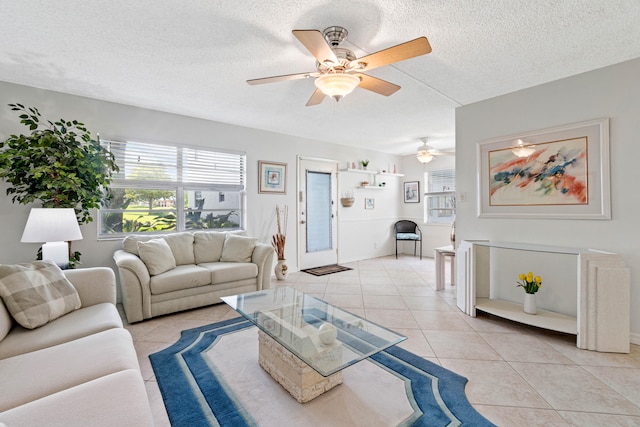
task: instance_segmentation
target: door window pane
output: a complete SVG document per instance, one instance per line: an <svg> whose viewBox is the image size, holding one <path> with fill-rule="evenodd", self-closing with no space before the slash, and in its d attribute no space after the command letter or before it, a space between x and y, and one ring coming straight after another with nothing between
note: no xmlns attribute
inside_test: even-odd
<svg viewBox="0 0 640 427"><path fill-rule="evenodd" d="M307 205L306 209L307 213L307 252L314 252L332 249L332 240L331 177L330 173L307 171Z"/></svg>

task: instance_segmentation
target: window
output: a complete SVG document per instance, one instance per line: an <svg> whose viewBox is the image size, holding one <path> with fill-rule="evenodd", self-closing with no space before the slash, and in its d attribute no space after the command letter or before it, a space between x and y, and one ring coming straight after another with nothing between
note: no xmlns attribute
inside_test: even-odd
<svg viewBox="0 0 640 427"><path fill-rule="evenodd" d="M245 153L226 151L213 149L143 143L130 141L111 141L101 140L102 145L114 154L120 170L114 177L110 189L113 197L108 206L102 207L99 212L99 237L114 237L134 233L153 233L199 229L235 229L244 228Z"/></svg>
<svg viewBox="0 0 640 427"><path fill-rule="evenodd" d="M447 169L445 170L430 171L425 173L425 186L426 190L425 197L425 214L424 219L426 223L443 223L448 224L452 223L455 218L455 169Z"/></svg>

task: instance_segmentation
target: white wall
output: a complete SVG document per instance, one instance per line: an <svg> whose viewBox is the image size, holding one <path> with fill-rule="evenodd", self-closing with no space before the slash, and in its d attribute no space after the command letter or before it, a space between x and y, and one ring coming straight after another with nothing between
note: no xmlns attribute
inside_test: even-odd
<svg viewBox="0 0 640 427"><path fill-rule="evenodd" d="M457 210L457 239L487 239L601 249L621 254L631 269L631 320L632 342L640 343L640 287L638 283L640 264L638 212L640 212L640 198L637 184L640 180L640 169L637 164L640 156L640 59L623 63L458 108L456 112L456 166L458 199ZM481 140L579 122L602 117L610 117L610 152L612 220L555 220L478 218L476 210L477 196L477 175L476 143ZM461 192L466 196L466 202L461 202Z"/></svg>
<svg viewBox="0 0 640 427"><path fill-rule="evenodd" d="M451 169L455 168L455 157L451 156L436 156L431 162L424 164L420 163L414 155L403 156L400 164L405 175L402 179L403 182L414 181L420 181L420 203L403 203L403 198L400 199L402 206L401 215L403 219L411 220L419 224L423 234L423 254L428 257L434 257L434 248L450 245L450 236L451 226L448 224L440 224L424 223L424 207L425 205L424 194L426 190L424 187L424 177L425 173L430 171ZM413 249L413 243L405 242L398 246L403 248L403 252L412 253ZM420 144L416 144L416 152L419 145Z"/></svg>
<svg viewBox="0 0 640 427"><path fill-rule="evenodd" d="M5 104L16 103L37 107L46 119L76 119L85 123L94 137L97 132L104 138L121 138L147 142L171 142L247 151L247 232L265 242L270 242L270 237L275 231L275 205L289 205L290 212L286 253L289 267L297 270L295 237L296 223L296 160L299 155L337 160L346 166L346 162L370 159L369 169L383 169L400 161L399 157L376 152L188 117L0 82L0 91L3 103L0 107L0 139L4 140L11 134L25 133L29 130L19 123L18 116ZM389 178L389 189L376 192L376 209L365 212L363 198L368 190L355 190L357 207L339 209L339 253L341 262L392 254L389 227L399 214L399 202L401 183L398 178ZM0 185L0 224L1 229L0 262L5 264L27 262L33 259L39 245L19 243L30 207L12 203L6 192L7 186L3 181ZM120 240L98 241L96 224L81 226L84 239L73 243L74 249L82 253L83 266L115 266L111 255L121 244ZM287 195L272 195L258 194L257 168L259 159L288 163ZM352 186L340 183L340 189Z"/></svg>

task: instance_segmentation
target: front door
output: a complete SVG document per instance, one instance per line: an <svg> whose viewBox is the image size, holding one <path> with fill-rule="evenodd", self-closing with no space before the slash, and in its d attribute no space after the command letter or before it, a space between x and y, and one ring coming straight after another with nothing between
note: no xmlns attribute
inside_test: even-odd
<svg viewBox="0 0 640 427"><path fill-rule="evenodd" d="M336 161L298 157L298 229L299 243L298 247L299 263L299 268L304 269L333 264L337 264L337 173L338 169Z"/></svg>

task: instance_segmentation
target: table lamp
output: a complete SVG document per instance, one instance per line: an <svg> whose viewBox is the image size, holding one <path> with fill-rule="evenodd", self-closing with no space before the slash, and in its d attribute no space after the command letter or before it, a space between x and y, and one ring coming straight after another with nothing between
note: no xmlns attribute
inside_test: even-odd
<svg viewBox="0 0 640 427"><path fill-rule="evenodd" d="M46 242L42 247L42 259L54 261L59 267L64 268L68 267L69 261L69 249L67 241L75 240L79 240L83 238L78 224L75 212L73 208L32 208L29 215L21 240L24 243L35 243Z"/></svg>

